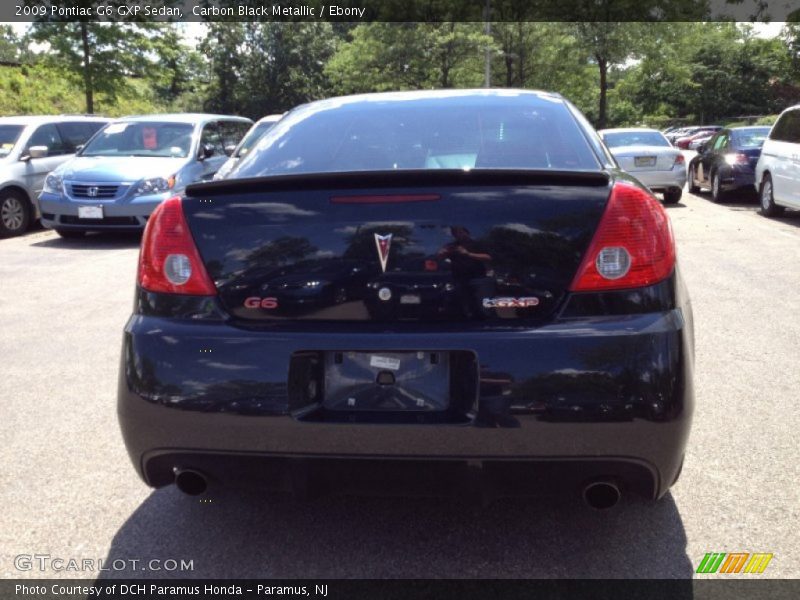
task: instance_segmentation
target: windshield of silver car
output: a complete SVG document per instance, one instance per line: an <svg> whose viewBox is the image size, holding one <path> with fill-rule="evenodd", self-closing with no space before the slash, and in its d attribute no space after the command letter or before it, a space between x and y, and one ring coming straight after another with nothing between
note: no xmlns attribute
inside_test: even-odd
<svg viewBox="0 0 800 600"><path fill-rule="evenodd" d="M140 122L118 122L109 124L90 141L81 154L83 156L128 156L184 158L188 156L191 148L193 128L192 124L164 122Z"/></svg>

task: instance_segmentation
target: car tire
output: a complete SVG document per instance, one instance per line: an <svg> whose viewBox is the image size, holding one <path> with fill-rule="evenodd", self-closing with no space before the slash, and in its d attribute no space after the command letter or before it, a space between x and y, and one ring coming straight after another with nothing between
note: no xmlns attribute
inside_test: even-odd
<svg viewBox="0 0 800 600"><path fill-rule="evenodd" d="M773 217L781 215L784 211L784 207L775 204L773 186L770 174L764 174L761 184L759 192L760 213L767 217Z"/></svg>
<svg viewBox="0 0 800 600"><path fill-rule="evenodd" d="M682 189L677 187L666 190L663 194L664 204L672 205L677 204L680 200L682 196Z"/></svg>
<svg viewBox="0 0 800 600"><path fill-rule="evenodd" d="M701 189L695 182L696 180L696 167L692 166L689 170L688 177L688 190L690 194L696 194L700 193Z"/></svg>
<svg viewBox="0 0 800 600"><path fill-rule="evenodd" d="M712 201L716 203L722 203L725 199L726 193L722 189L718 173L719 172L715 171L711 173L711 197Z"/></svg>
<svg viewBox="0 0 800 600"><path fill-rule="evenodd" d="M31 219L31 205L27 198L18 191L8 190L0 194L0 237L9 237L21 235L28 229Z"/></svg>
<svg viewBox="0 0 800 600"><path fill-rule="evenodd" d="M76 239L84 237L85 231L75 230L55 229L56 233L61 237L65 239Z"/></svg>

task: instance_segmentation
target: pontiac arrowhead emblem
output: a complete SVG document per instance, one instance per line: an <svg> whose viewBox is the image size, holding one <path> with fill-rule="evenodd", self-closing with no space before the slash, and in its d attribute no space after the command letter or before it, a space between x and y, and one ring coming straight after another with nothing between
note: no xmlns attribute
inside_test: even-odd
<svg viewBox="0 0 800 600"><path fill-rule="evenodd" d="M392 237L392 234L382 235L375 233L374 236L382 270L385 273L388 260Z"/></svg>

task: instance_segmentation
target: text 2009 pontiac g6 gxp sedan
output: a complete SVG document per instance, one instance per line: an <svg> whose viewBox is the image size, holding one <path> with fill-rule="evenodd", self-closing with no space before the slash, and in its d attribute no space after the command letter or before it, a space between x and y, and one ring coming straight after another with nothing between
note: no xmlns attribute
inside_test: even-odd
<svg viewBox="0 0 800 600"><path fill-rule="evenodd" d="M510 474L512 491L547 474L566 478L595 506L611 506L625 489L654 499L663 496L680 474L693 408L693 331L689 300L679 273L668 215L651 193L616 167L611 155L582 115L560 95L525 91L457 91L376 94L330 99L296 108L267 133L226 180L189 186L185 197L166 200L151 216L142 242L134 312L125 329L118 407L125 442L137 471L152 487L175 483L186 492L202 493L211 479L222 483L257 478L275 484L335 476L337 464L379 460L408 469L465 465L484 474Z"/></svg>

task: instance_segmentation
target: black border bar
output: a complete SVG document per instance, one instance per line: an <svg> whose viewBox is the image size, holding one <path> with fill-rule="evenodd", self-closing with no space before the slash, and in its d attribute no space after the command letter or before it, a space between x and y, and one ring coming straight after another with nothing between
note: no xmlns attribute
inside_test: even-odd
<svg viewBox="0 0 800 600"><path fill-rule="evenodd" d="M585 598L595 600L713 600L794 600L800 596L800 580L762 579L726 579L721 576L716 578L655 580L617 579L599 580L375 580L282 580L256 579L240 580L142 579L138 580L22 579L0 581L0 597L4 600L18 599L47 600L80 600L98 598L106 600L130 599L141 600L210 600L227 599L250 600L269 598L310 598L316 600L412 600L416 599L457 600L580 600Z"/></svg>

